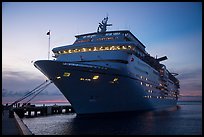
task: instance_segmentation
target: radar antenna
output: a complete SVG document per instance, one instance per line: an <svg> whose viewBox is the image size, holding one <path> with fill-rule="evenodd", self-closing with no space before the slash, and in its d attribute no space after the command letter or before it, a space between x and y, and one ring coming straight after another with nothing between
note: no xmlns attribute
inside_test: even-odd
<svg viewBox="0 0 204 137"><path fill-rule="evenodd" d="M112 26L112 24L107 24L108 19L108 15L107 17L103 19L101 23L100 22L97 30L98 34L100 32L106 32L107 28L107 26Z"/></svg>

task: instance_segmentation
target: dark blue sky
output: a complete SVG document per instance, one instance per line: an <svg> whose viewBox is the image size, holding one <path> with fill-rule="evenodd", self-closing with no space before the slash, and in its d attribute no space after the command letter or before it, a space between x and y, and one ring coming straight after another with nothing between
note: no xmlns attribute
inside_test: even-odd
<svg viewBox="0 0 204 137"><path fill-rule="evenodd" d="M41 59L47 59L48 49L48 38L45 33L50 29L51 31L51 48L64 45L69 45L73 43L75 39L74 35L85 33L94 32L97 30L98 24L108 13L109 17L109 23L113 23L113 26L108 28L110 30L130 30L146 47L146 51L150 53L153 56L158 56L158 57L166 55L169 59L163 62L171 72L175 72L181 74L178 76L181 86L181 95L191 95L195 96L202 95L202 23L202 2L115 2L63 2L57 3L39 2L33 3L35 2L2 2L2 77L3 99L15 93L23 94L27 90L31 90L46 79L44 75L34 67L31 61ZM53 86L47 89L47 99L53 99L51 96L58 99L64 99L59 91L56 87Z"/></svg>

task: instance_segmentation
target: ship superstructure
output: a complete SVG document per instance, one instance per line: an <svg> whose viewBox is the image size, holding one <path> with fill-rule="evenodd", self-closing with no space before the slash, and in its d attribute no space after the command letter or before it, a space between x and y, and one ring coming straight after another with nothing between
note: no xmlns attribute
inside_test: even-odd
<svg viewBox="0 0 204 137"><path fill-rule="evenodd" d="M113 112L136 111L153 109L167 107L176 105L179 93L179 80L175 77L177 74L169 72L164 64L159 63L167 59L167 57L155 58L151 56L145 51L145 47L129 30L107 31L107 26L111 26L113 24L107 24L108 18L107 16L99 25L97 32L79 35L74 36L76 37L75 42L71 45L57 47L52 50L55 58L54 60L40 60L35 62L34 65L55 84L72 105L77 114L87 114L100 113Z"/></svg>

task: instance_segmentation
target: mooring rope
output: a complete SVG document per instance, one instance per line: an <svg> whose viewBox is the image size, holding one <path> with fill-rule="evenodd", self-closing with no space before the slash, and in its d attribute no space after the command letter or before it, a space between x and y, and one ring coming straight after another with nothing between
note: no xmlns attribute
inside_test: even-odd
<svg viewBox="0 0 204 137"><path fill-rule="evenodd" d="M22 97L13 102L10 106L11 106L19 102L32 95L35 93L37 92L35 90L39 91L38 90L40 89L37 89L41 87L42 89L41 85L42 86L47 82L49 81L47 80L32 90L27 93Z"/></svg>
<svg viewBox="0 0 204 137"><path fill-rule="evenodd" d="M26 105L34 98L40 93L53 82L51 80L50 83L49 83L43 87L42 86L39 90L38 88L38 92L37 91L35 92L36 94L32 97L26 102ZM37 93L36 93L36 92L37 92Z"/></svg>

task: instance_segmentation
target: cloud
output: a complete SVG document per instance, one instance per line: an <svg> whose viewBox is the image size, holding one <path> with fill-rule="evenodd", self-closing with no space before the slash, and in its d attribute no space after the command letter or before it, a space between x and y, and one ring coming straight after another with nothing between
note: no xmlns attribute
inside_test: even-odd
<svg viewBox="0 0 204 137"><path fill-rule="evenodd" d="M188 79L196 79L201 78L202 74L202 68L195 68L193 69L189 70L191 69L180 70L179 74L180 73L180 75L178 75L178 77L180 80L185 79L185 80Z"/></svg>
<svg viewBox="0 0 204 137"><path fill-rule="evenodd" d="M66 102L67 100L61 92L56 88L54 84L50 84L52 85L49 85L46 89L41 92L31 100L31 102L35 102L35 103L40 101L42 102L48 100L47 102L49 102L51 100L63 100L60 102ZM18 99L22 98L25 94L35 88L33 88L30 90L10 90L3 88L2 91L2 103L6 104L7 103L11 103L17 100ZM34 92L36 93L28 97L21 101L22 102L26 102L31 99L34 95L37 95L35 94L39 92Z"/></svg>
<svg viewBox="0 0 204 137"><path fill-rule="evenodd" d="M32 72L20 71L8 70L2 72L2 97L11 96L18 96L16 97L22 96L29 91L33 90L35 88L44 82L45 82L46 78L43 74L41 76L30 73ZM62 94L57 88L54 84L51 84L43 91L38 95L62 95Z"/></svg>
<svg viewBox="0 0 204 137"><path fill-rule="evenodd" d="M2 74L3 78L11 79L15 79L19 81L25 81L29 79L30 80L37 80L35 79L39 80L43 78L42 75L40 78L39 76L41 75L38 75L29 71L30 70L26 71L22 71L18 70L20 71L13 70L9 69L11 70L3 70Z"/></svg>
<svg viewBox="0 0 204 137"><path fill-rule="evenodd" d="M178 80L179 78L180 84L180 88L181 86L180 90L183 95L186 95L199 96L199 95L202 96L202 68L193 68L195 69L190 69L180 70L180 75L177 76Z"/></svg>
<svg viewBox="0 0 204 137"><path fill-rule="evenodd" d="M4 89L2 89L2 97L6 97L11 96L21 97L25 95L27 93L31 91L32 90L26 90L16 91ZM39 96L44 95L49 95L47 96L52 95L61 95L63 94L57 91L58 92L49 92L49 89L53 89L54 85L52 85L52 86L46 89L39 93L39 95ZM33 92L38 93L39 92L35 92L37 90L33 91Z"/></svg>

